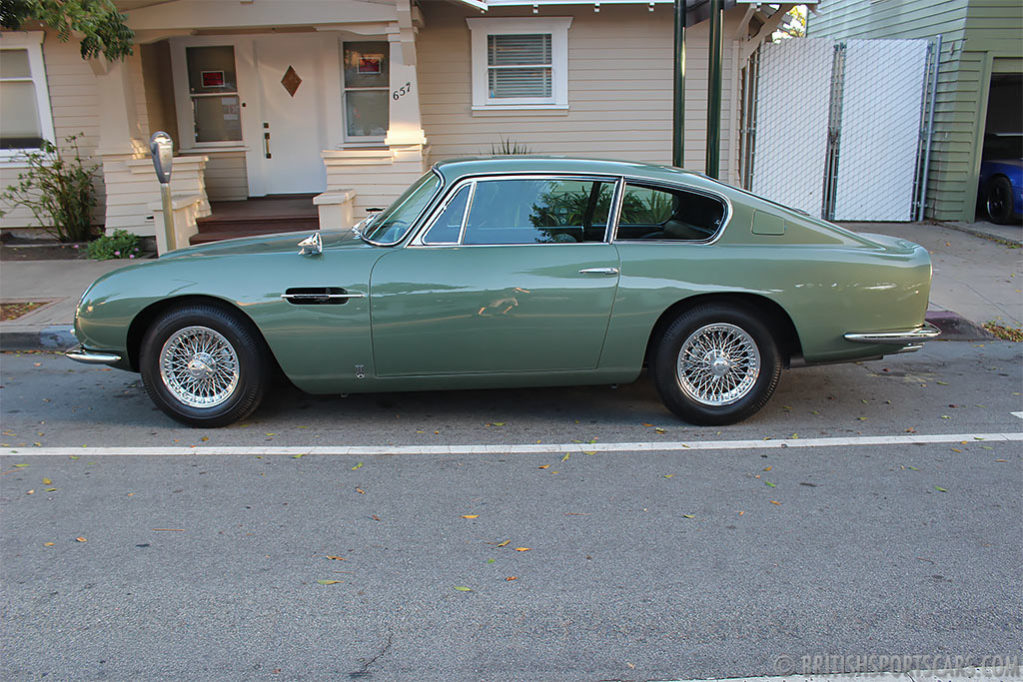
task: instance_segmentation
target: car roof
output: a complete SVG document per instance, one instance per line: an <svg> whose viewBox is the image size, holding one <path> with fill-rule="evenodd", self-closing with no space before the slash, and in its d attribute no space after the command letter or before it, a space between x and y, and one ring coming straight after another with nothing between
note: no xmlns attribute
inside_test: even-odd
<svg viewBox="0 0 1023 682"><path fill-rule="evenodd" d="M463 177L474 175L526 173L575 173L624 176L677 183L685 181L689 184L706 185L719 185L716 181L702 174L662 165L616 160L525 155L510 155L506 156L462 158L440 161L433 166L447 181L455 181Z"/></svg>

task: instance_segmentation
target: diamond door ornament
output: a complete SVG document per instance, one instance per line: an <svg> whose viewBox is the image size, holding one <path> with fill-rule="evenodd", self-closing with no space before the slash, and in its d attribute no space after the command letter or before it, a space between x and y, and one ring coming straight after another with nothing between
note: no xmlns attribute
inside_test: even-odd
<svg viewBox="0 0 1023 682"><path fill-rule="evenodd" d="M281 81L282 84L291 97L294 97L295 93L300 85L302 80L292 66L289 65Z"/></svg>

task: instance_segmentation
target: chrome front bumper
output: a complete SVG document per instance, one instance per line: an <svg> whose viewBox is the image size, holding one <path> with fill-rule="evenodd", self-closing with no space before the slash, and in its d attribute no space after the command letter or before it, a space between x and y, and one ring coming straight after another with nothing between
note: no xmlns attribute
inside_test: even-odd
<svg viewBox="0 0 1023 682"><path fill-rule="evenodd" d="M90 351L79 345L69 349L65 353L66 357L74 361L89 364L112 364L122 360L119 354Z"/></svg>
<svg viewBox="0 0 1023 682"><path fill-rule="evenodd" d="M848 341L860 343L902 345L916 344L939 337L941 330L931 323L926 322L912 330L884 332L845 333L844 338Z"/></svg>

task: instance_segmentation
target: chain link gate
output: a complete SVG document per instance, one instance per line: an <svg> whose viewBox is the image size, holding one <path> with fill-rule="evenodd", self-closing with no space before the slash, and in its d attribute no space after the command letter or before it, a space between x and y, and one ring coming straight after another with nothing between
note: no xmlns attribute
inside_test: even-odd
<svg viewBox="0 0 1023 682"><path fill-rule="evenodd" d="M740 176L743 187L769 199L826 219L852 221L908 221L922 218L922 198L931 131L929 112L937 74L936 44L925 40L864 40L794 39L766 45L752 55L741 77Z"/></svg>

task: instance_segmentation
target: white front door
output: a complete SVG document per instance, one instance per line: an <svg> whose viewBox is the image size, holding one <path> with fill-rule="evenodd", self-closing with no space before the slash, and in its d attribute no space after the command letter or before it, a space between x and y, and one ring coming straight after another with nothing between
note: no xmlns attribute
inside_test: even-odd
<svg viewBox="0 0 1023 682"><path fill-rule="evenodd" d="M254 195L273 194L319 193L326 189L326 174L320 151L327 147L326 117L327 113L325 77L327 59L337 60L336 47L332 52L319 35L306 33L260 37L254 41L255 67L260 93L259 139L246 139L250 153L259 161L249 166L259 168L261 177L250 179L250 193Z"/></svg>

